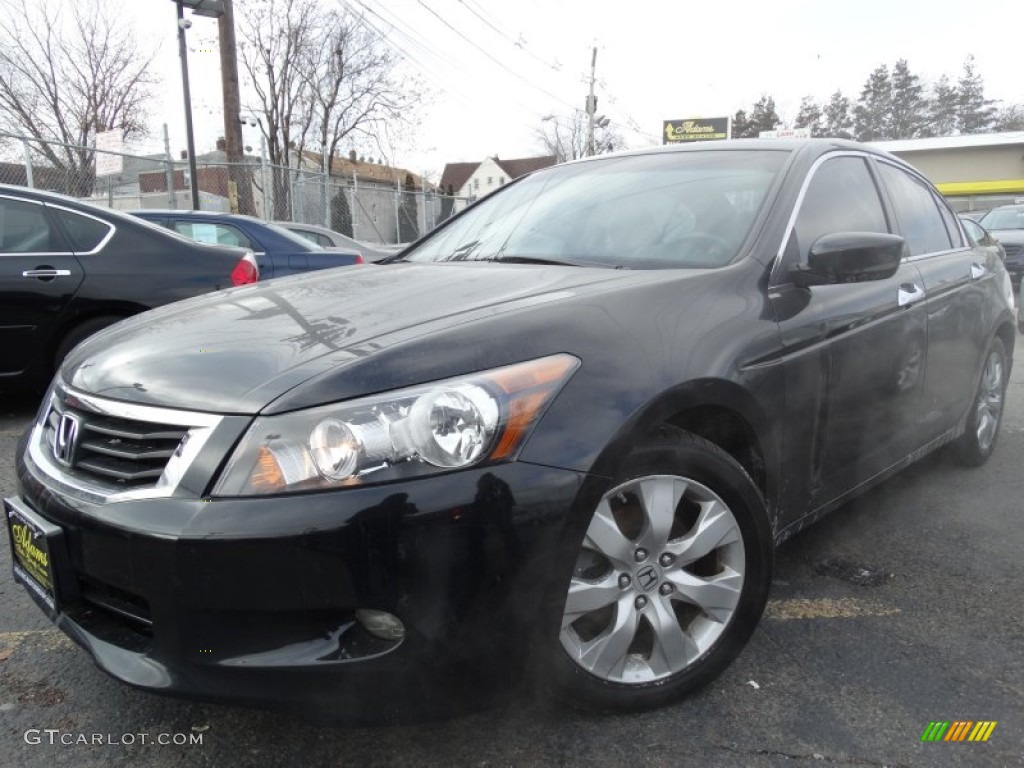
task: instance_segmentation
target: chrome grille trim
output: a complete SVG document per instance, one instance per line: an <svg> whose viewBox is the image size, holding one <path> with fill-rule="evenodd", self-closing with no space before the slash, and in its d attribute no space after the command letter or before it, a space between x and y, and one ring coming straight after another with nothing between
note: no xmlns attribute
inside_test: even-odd
<svg viewBox="0 0 1024 768"><path fill-rule="evenodd" d="M185 474L224 417L218 415L121 402L85 394L69 388L55 387L41 409L29 442L28 451L31 461L52 485L63 492L100 503L168 497L174 494ZM56 422L55 415L67 409L101 418L99 422L89 422L88 430L111 437L113 441L97 451L77 465L83 472L61 466L55 459L48 435ZM143 456L143 460L160 459L166 453L168 460L161 468L129 468L124 465ZM133 440L147 439L167 442L156 450L136 451ZM124 488L116 480L147 481L151 478L153 482L144 486ZM100 477L83 477L84 472L97 473ZM102 480L103 475L112 479L109 483ZM82 445L92 441L83 438Z"/></svg>

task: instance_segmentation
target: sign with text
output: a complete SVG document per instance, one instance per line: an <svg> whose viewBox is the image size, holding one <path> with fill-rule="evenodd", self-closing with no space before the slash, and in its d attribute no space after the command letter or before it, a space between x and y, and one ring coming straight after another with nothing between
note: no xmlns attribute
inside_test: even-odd
<svg viewBox="0 0 1024 768"><path fill-rule="evenodd" d="M663 122L663 144L715 140L723 140L729 138L730 117L715 117L713 118L690 118L678 120L668 120Z"/></svg>
<svg viewBox="0 0 1024 768"><path fill-rule="evenodd" d="M780 129L768 131L759 131L759 138L770 138L783 139L787 138L800 139L806 139L811 138L811 128L803 127L787 129Z"/></svg>
<svg viewBox="0 0 1024 768"><path fill-rule="evenodd" d="M124 151L122 135L119 129L95 133L95 147L96 175L100 176L117 174L123 172L123 158L121 154L116 154Z"/></svg>

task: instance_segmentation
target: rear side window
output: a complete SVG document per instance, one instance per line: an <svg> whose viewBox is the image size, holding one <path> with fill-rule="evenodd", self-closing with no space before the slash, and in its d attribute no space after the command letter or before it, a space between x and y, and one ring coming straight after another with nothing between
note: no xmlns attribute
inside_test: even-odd
<svg viewBox="0 0 1024 768"><path fill-rule="evenodd" d="M925 185L904 171L886 163L879 163L881 175L893 201L901 232L907 242L910 255L914 256L948 250L953 246L941 213L930 189Z"/></svg>
<svg viewBox="0 0 1024 768"><path fill-rule="evenodd" d="M51 208L52 213L60 222L70 242L71 249L77 253L86 253L95 250L112 229L110 225L95 219L61 209Z"/></svg>
<svg viewBox="0 0 1024 768"><path fill-rule="evenodd" d="M970 238L972 238L975 243L980 243L984 238L984 233L980 226L974 222L968 219L963 219L962 223Z"/></svg>
<svg viewBox="0 0 1024 768"><path fill-rule="evenodd" d="M174 221L173 226L175 231L199 242L214 244L247 247L251 247L249 239L239 230L232 226L216 223L181 221Z"/></svg>
<svg viewBox="0 0 1024 768"><path fill-rule="evenodd" d="M65 250L59 239L52 230L42 205L9 198L0 198L0 253L26 253L51 252Z"/></svg>
<svg viewBox="0 0 1024 768"><path fill-rule="evenodd" d="M889 229L877 188L864 159L859 157L839 157L825 161L815 172L809 184L795 224L794 230L801 261L806 263L812 245L824 235L842 232L872 232L887 233Z"/></svg>

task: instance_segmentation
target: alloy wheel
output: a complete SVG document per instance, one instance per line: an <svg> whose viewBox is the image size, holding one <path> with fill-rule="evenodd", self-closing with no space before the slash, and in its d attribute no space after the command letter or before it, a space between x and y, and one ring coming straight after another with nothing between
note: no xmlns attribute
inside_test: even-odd
<svg viewBox="0 0 1024 768"><path fill-rule="evenodd" d="M995 439L1003 406L1003 388L1004 376L1003 359L997 350L991 350L987 357L976 404L977 445L983 452L987 452Z"/></svg>
<svg viewBox="0 0 1024 768"><path fill-rule="evenodd" d="M639 684L660 680L687 669L714 646L736 612L745 579L745 551L739 524L729 506L711 489L691 479L672 475L650 475L625 482L606 493L594 512L579 553L565 603L560 636L562 646L575 663L600 679L618 683Z"/></svg>

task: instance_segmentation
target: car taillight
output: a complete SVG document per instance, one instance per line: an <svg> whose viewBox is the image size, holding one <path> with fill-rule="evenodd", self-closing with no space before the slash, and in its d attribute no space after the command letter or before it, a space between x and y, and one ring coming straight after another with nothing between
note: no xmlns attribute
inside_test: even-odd
<svg viewBox="0 0 1024 768"><path fill-rule="evenodd" d="M361 253L357 252L356 257L355 264L364 264L365 262L363 257Z"/></svg>
<svg viewBox="0 0 1024 768"><path fill-rule="evenodd" d="M230 276L233 286L239 286L254 283L258 281L259 277L259 270L253 254L250 252L244 255L238 262L233 269Z"/></svg>

